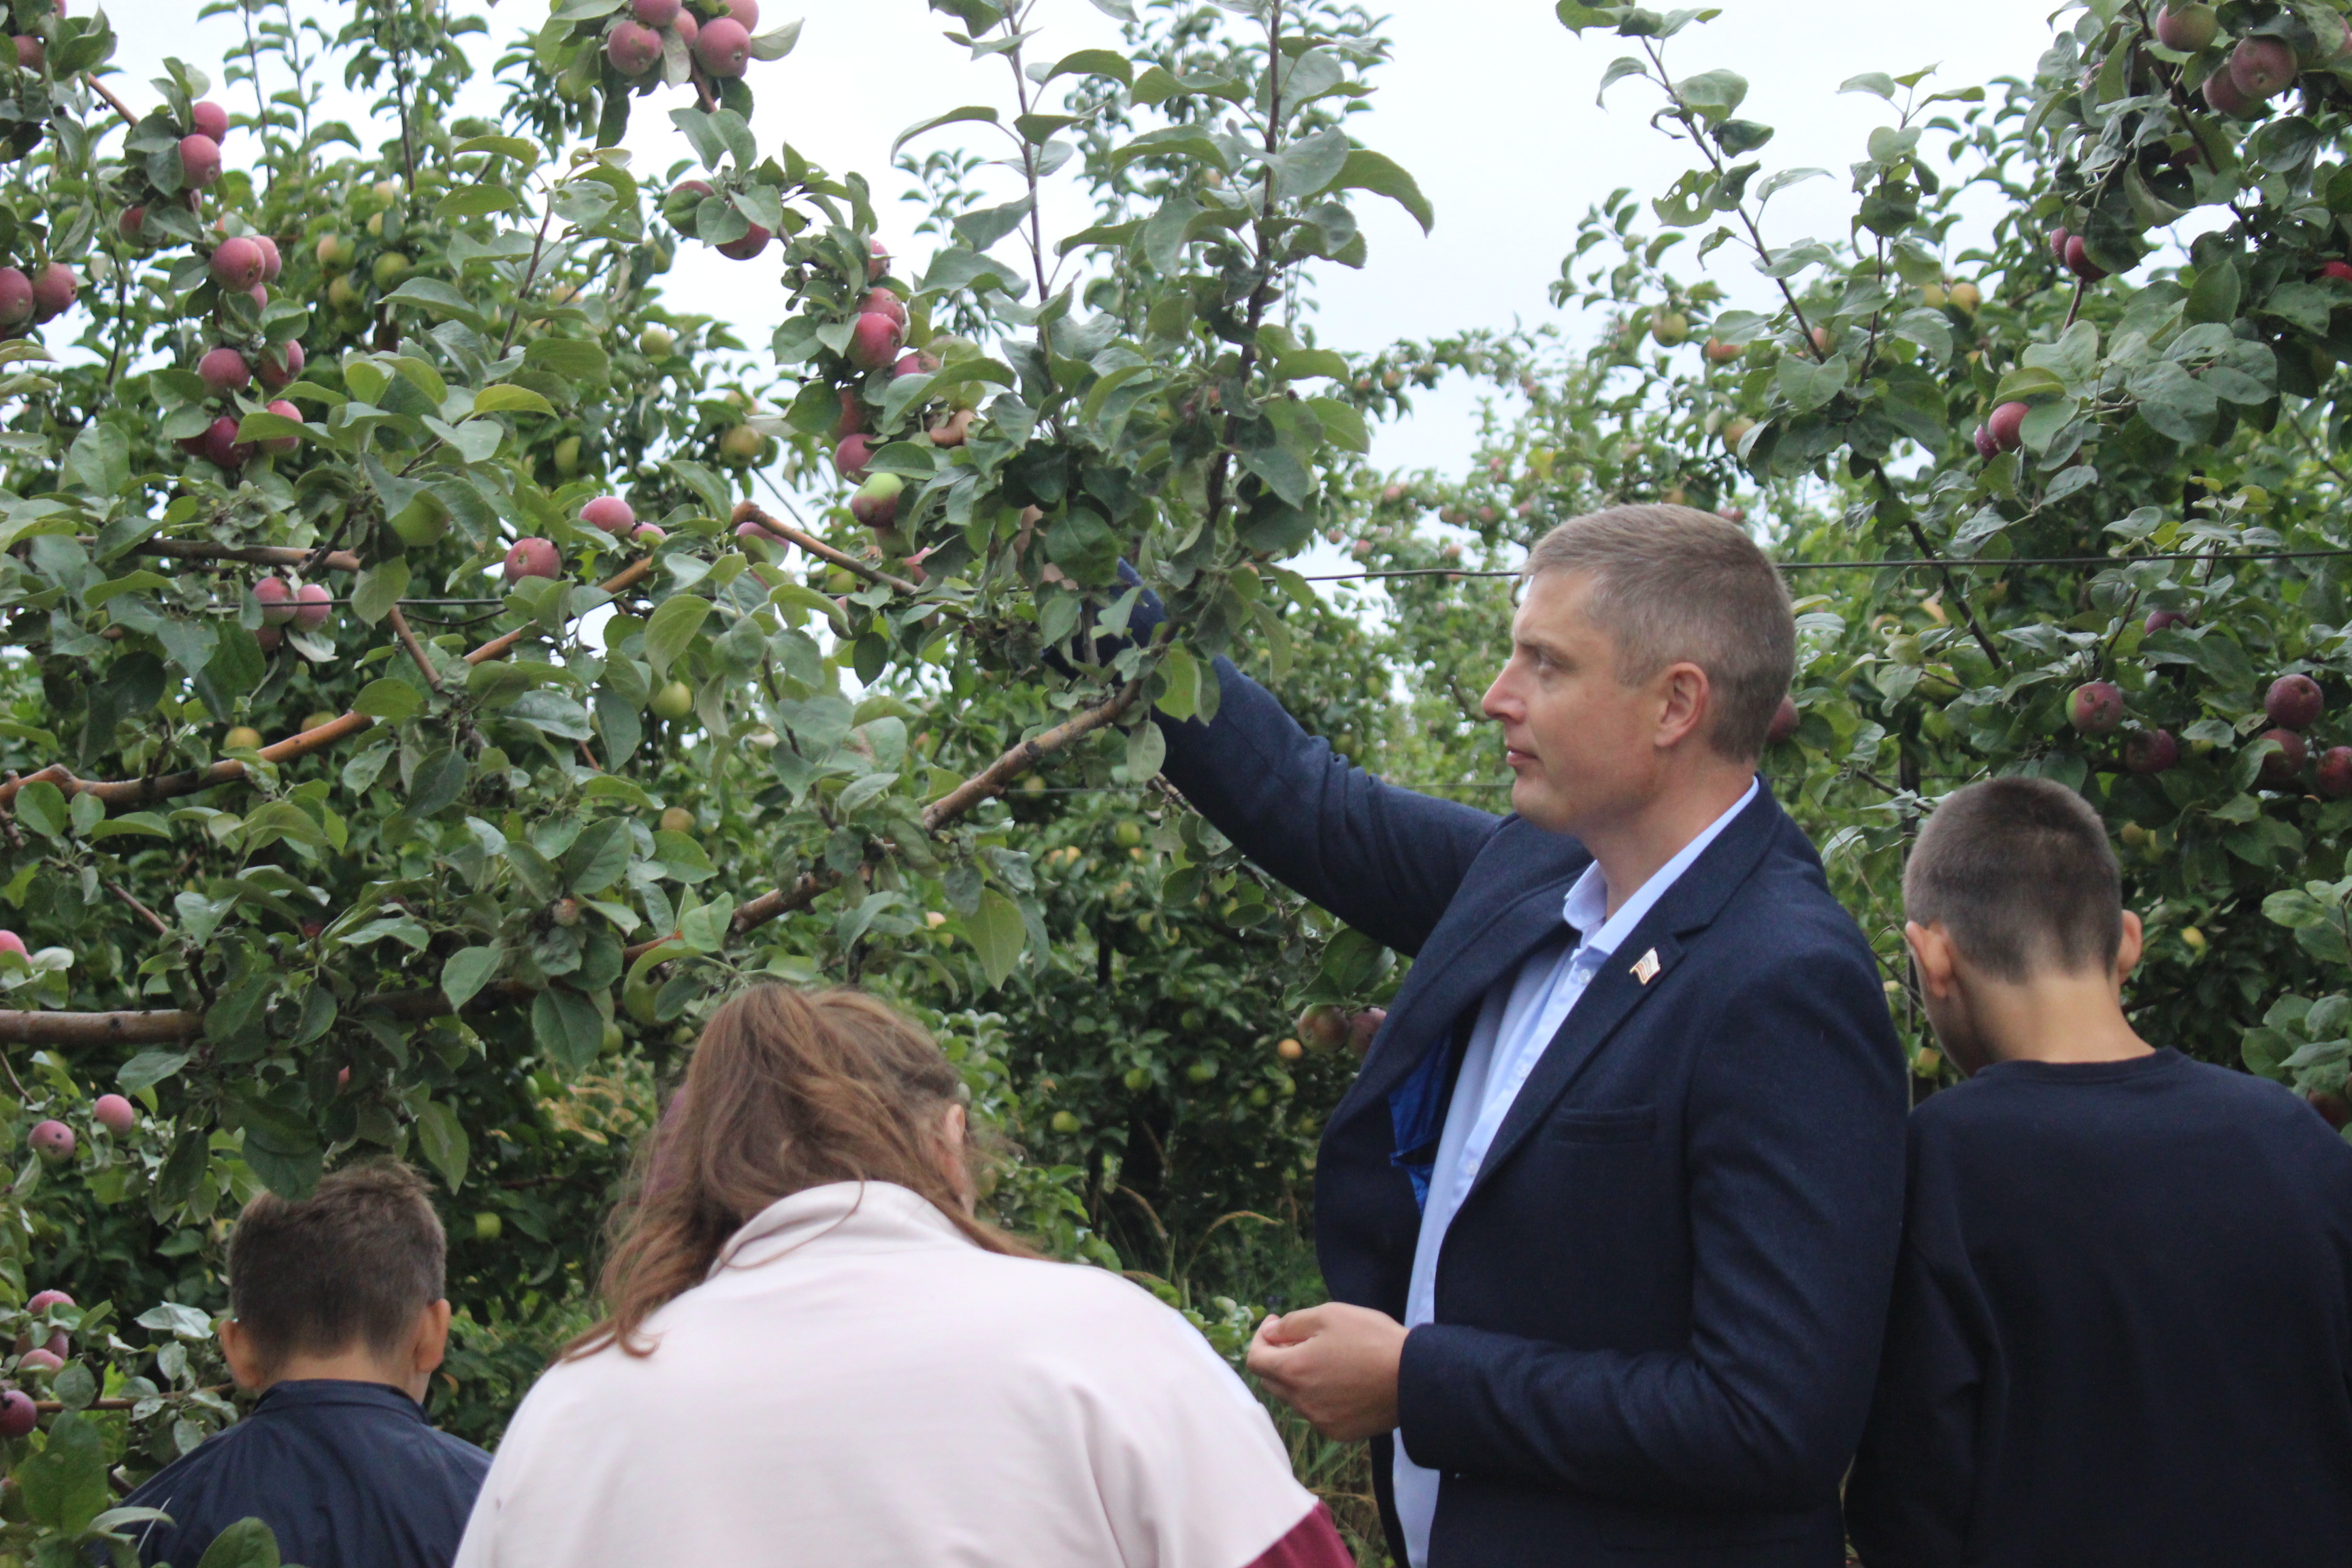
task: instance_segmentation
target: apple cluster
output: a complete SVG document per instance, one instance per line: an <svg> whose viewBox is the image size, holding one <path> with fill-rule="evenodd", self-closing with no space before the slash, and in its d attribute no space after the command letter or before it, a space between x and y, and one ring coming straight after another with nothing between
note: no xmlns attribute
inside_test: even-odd
<svg viewBox="0 0 2352 1568"><path fill-rule="evenodd" d="M255 634L264 651L274 651L282 644L284 627L290 623L298 631L313 632L324 627L333 616L334 595L324 584L308 582L297 585L272 574L254 583L251 593L260 607L262 625Z"/></svg>
<svg viewBox="0 0 2352 1568"><path fill-rule="evenodd" d="M752 57L752 36L759 18L758 0L726 0L718 4L706 3L699 12L678 0L632 0L625 14L618 16L604 34L604 56L614 70L634 86L651 85L661 79L665 58L673 41L691 61L693 70L710 79L742 78Z"/></svg>
<svg viewBox="0 0 2352 1568"><path fill-rule="evenodd" d="M1297 1040L1307 1047L1330 1050L1344 1045L1359 1058L1366 1055L1387 1016L1385 1008L1372 1007L1351 1013L1334 1005L1323 1005L1308 1007L1295 1023ZM1283 1052L1278 1046L1277 1052L1287 1061L1304 1053Z"/></svg>
<svg viewBox="0 0 2352 1568"><path fill-rule="evenodd" d="M2273 742L2275 749L2264 755L2255 782L2263 789L2281 790L2294 788L2312 755L2305 733L2326 712L2325 692L2310 675L2291 671L2273 679L2264 695L2264 715L2271 726L2254 738ZM2113 681L2095 680L2077 687L2068 699L2067 716L2071 727L2084 736L2102 737L2119 730L2125 717L2125 694ZM2126 772L2150 777L2168 771L2179 763L2182 750L2177 738L2161 727L2150 727L2126 734L2121 749ZM2314 780L2319 794L2336 799L2352 797L2352 746L2336 746L2320 752ZM2144 636L2188 624L2184 612L2161 609L2150 612L2143 622Z"/></svg>
<svg viewBox="0 0 2352 1568"><path fill-rule="evenodd" d="M2352 25L2342 16L2320 12L2325 20L2318 45L2305 58L2284 38L2269 32L2252 32L2231 40L2215 6L2204 4L2168 5L2157 11L2152 26L2157 42L2166 48L2191 57L2205 57L2200 91L2206 106L2215 113L2233 118L2250 118L2262 112L2266 102L2294 84L2304 68L2352 53Z"/></svg>

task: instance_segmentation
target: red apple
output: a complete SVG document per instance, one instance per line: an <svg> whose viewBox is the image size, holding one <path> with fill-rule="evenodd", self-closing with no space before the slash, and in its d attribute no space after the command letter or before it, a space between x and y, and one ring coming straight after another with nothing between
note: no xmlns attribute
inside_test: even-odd
<svg viewBox="0 0 2352 1568"><path fill-rule="evenodd" d="M26 1310L30 1314L37 1316L52 1306L72 1306L76 1304L73 1298L67 1292L52 1289L36 1293L26 1304Z"/></svg>
<svg viewBox="0 0 2352 1568"><path fill-rule="evenodd" d="M1784 695L1768 728L1767 744L1778 744L1789 740L1796 731L1801 721L1801 712L1791 698Z"/></svg>
<svg viewBox="0 0 2352 1568"><path fill-rule="evenodd" d="M299 448L299 438L291 435L262 438L257 444L262 451L278 457L289 455ZM284 400L275 400L267 405L267 411L299 423L303 419L301 412L295 405Z"/></svg>
<svg viewBox="0 0 2352 1568"><path fill-rule="evenodd" d="M2070 231L2063 227L2052 229L2048 237L2048 244L2053 261L2062 266L2065 264L2068 242L2072 237Z"/></svg>
<svg viewBox="0 0 2352 1568"><path fill-rule="evenodd" d="M862 312L879 312L889 316L903 329L908 323L908 312L905 305L897 293L887 288L877 287L869 289L863 299L859 308Z"/></svg>
<svg viewBox="0 0 2352 1568"><path fill-rule="evenodd" d="M2279 677L2269 688L2264 700L2264 712L2273 724L2298 731L2309 728L2325 711L2325 695L2315 681L2308 675L2294 673Z"/></svg>
<svg viewBox="0 0 2352 1568"><path fill-rule="evenodd" d="M20 1373L53 1373L62 1368L65 1360L62 1356L46 1348L37 1348L26 1352L18 1363Z"/></svg>
<svg viewBox="0 0 2352 1568"><path fill-rule="evenodd" d="M282 258L274 238L268 236L255 236L253 240L262 252L264 262L262 281L266 283L277 282L282 272Z"/></svg>
<svg viewBox="0 0 2352 1568"><path fill-rule="evenodd" d="M860 314L854 326L847 350L849 359L861 369L870 371L878 369L894 360L900 347L901 334L899 324L887 314L876 310Z"/></svg>
<svg viewBox="0 0 2352 1568"><path fill-rule="evenodd" d="M124 241L135 245L143 243L142 234L146 210L144 205L135 205L125 209L119 215L117 222L118 234Z"/></svg>
<svg viewBox="0 0 2352 1568"><path fill-rule="evenodd" d="M138 1122L137 1110L130 1100L121 1094L110 1093L99 1097L93 1105L93 1120L117 1137L128 1136L136 1127Z"/></svg>
<svg viewBox="0 0 2352 1568"><path fill-rule="evenodd" d="M887 530L894 524L904 480L896 474L883 473L870 476L853 496L849 504L852 516L860 523L877 530Z"/></svg>
<svg viewBox="0 0 2352 1568"><path fill-rule="evenodd" d="M46 51L43 40L34 35L15 35L12 39L16 60L20 68L28 71L40 71L45 68Z"/></svg>
<svg viewBox="0 0 2352 1568"><path fill-rule="evenodd" d="M262 621L268 625L283 625L295 619L296 595L291 585L283 579L269 575L256 582L252 589L254 599L262 605Z"/></svg>
<svg viewBox="0 0 2352 1568"><path fill-rule="evenodd" d="M251 378L250 367L242 353L232 348L222 346L208 350L199 360L197 374L214 393L223 395L246 388Z"/></svg>
<svg viewBox="0 0 2352 1568"><path fill-rule="evenodd" d="M919 351L913 351L901 355L891 367L894 377L914 374L929 374L940 369L940 363L933 355Z"/></svg>
<svg viewBox="0 0 2352 1568"><path fill-rule="evenodd" d="M2143 621L2144 635L2149 635L2178 626L2189 625L2189 618L2186 612L2168 609L2157 609L2149 612Z"/></svg>
<svg viewBox="0 0 2352 1568"><path fill-rule="evenodd" d="M562 575L561 555L551 542L539 537L526 537L517 542L505 555L503 564L504 578L510 584L526 577L554 578Z"/></svg>
<svg viewBox="0 0 2352 1568"><path fill-rule="evenodd" d="M78 294L79 278L72 268L54 261L47 264L32 280L31 289L37 321L45 322L62 314L71 307Z"/></svg>
<svg viewBox="0 0 2352 1568"><path fill-rule="evenodd" d="M229 116L225 107L212 100L199 100L191 107L191 128L195 132L208 137L217 143L225 139L229 128Z"/></svg>
<svg viewBox="0 0 2352 1568"><path fill-rule="evenodd" d="M20 268L10 267L0 267L0 328L12 328L30 321L35 310L30 280Z"/></svg>
<svg viewBox="0 0 2352 1568"><path fill-rule="evenodd" d="M13 931L0 929L0 952L11 952L20 956L29 956L29 951L24 940Z"/></svg>
<svg viewBox="0 0 2352 1568"><path fill-rule="evenodd" d="M836 439L861 432L865 428L866 417L864 409L854 388L844 387L838 393L840 411L833 432Z"/></svg>
<svg viewBox="0 0 2352 1568"><path fill-rule="evenodd" d="M252 457L253 449L251 444L239 442L236 437L239 422L236 417L225 415L216 418L205 432L205 456L216 466L226 469L238 468Z"/></svg>
<svg viewBox="0 0 2352 1568"><path fill-rule="evenodd" d="M2352 281L2352 264L2339 259L2332 259L2322 264L2316 275L2320 278L2339 280Z"/></svg>
<svg viewBox="0 0 2352 1568"><path fill-rule="evenodd" d="M1365 1056L1387 1016L1386 1009L1374 1007L1359 1011L1349 1019L1347 1044L1353 1054L1360 1058Z"/></svg>
<svg viewBox="0 0 2352 1568"><path fill-rule="evenodd" d="M2229 66L2225 64L2207 77L2202 85L2202 95L2209 108L2214 112L2227 117L2241 118L2249 115L2256 106L2257 100L2245 94L2237 85Z"/></svg>
<svg viewBox="0 0 2352 1568"><path fill-rule="evenodd" d="M670 25L671 30L675 32L690 51L698 39L700 23L698 17L691 11L681 8Z"/></svg>
<svg viewBox="0 0 2352 1568"><path fill-rule="evenodd" d="M1990 460L2000 455L2000 449L1985 426L1980 425L1974 429L1971 439L1975 449L1981 459Z"/></svg>
<svg viewBox="0 0 2352 1568"><path fill-rule="evenodd" d="M723 79L742 77L748 66L750 36L745 26L730 17L720 17L708 22L700 29L693 48L695 58L708 76Z"/></svg>
<svg viewBox="0 0 2352 1568"><path fill-rule="evenodd" d="M294 611L293 622L298 629L308 631L316 630L326 625L332 616L333 597L330 590L320 584L310 583L301 585L297 594L298 607Z"/></svg>
<svg viewBox="0 0 2352 1568"><path fill-rule="evenodd" d="M2119 688L2108 681L2092 681L2078 687L2071 696L2068 706L2068 721L2077 731L2088 735L2104 735L2113 732L2120 724L2124 711L2124 697Z"/></svg>
<svg viewBox="0 0 2352 1568"><path fill-rule="evenodd" d="M867 280L872 283L887 274L892 255L878 238L868 238L867 245L869 254L866 269Z"/></svg>
<svg viewBox="0 0 2352 1568"><path fill-rule="evenodd" d="M1325 1049L1336 1048L1348 1038L1349 1026L1348 1016L1336 1006L1322 1005L1307 1009L1293 1026L1297 1036L1311 1047Z"/></svg>
<svg viewBox="0 0 2352 1568"><path fill-rule="evenodd" d="M663 542L667 536L666 531L654 524L638 524L630 535L633 541L648 549Z"/></svg>
<svg viewBox="0 0 2352 1568"><path fill-rule="evenodd" d="M0 1389L0 1436L13 1440L25 1437L37 1426L38 1414L35 1401L27 1394L15 1388Z"/></svg>
<svg viewBox="0 0 2352 1568"><path fill-rule="evenodd" d="M2320 755L2316 770L2317 788L2322 795L2337 799L2352 796L2352 747L2337 746L2327 749Z"/></svg>
<svg viewBox="0 0 2352 1568"><path fill-rule="evenodd" d="M282 646L284 634L281 627L266 625L255 630L253 635L258 647L266 653L275 652Z"/></svg>
<svg viewBox="0 0 2352 1568"><path fill-rule="evenodd" d="M2232 52L2228 69L2234 85L2246 98L2257 101L2267 100L2294 81L2299 68L2293 50L2282 38L2253 35L2241 39Z"/></svg>
<svg viewBox="0 0 2352 1568"><path fill-rule="evenodd" d="M178 148L182 163L184 184L190 189L200 189L210 185L218 178L222 168L221 153L217 140L198 132L182 138Z"/></svg>
<svg viewBox="0 0 2352 1568"><path fill-rule="evenodd" d="M224 240L215 247L210 261L211 277L223 289L243 291L264 280L266 259L258 245L249 237L233 237Z"/></svg>
<svg viewBox="0 0 2352 1568"><path fill-rule="evenodd" d="M769 230L758 223L751 223L747 234L739 238L716 247L720 254L733 259L747 260L755 258L764 250L772 237Z"/></svg>
<svg viewBox="0 0 2352 1568"><path fill-rule="evenodd" d="M2264 731L2256 739L2275 742L2279 749L2263 756L2257 782L2263 787L2280 789L2292 785L2299 775L2307 758L2307 746L2302 736L2294 731L2282 728Z"/></svg>
<svg viewBox="0 0 2352 1568"><path fill-rule="evenodd" d="M842 439L835 447L834 458L837 472L845 479L863 479L876 445L872 438L863 434L854 434Z"/></svg>
<svg viewBox="0 0 2352 1568"><path fill-rule="evenodd" d="M2021 426L2030 411L2029 405L2013 401L1998 405L1988 417L1984 428L1997 450L2004 452L2014 450L2021 444Z"/></svg>
<svg viewBox="0 0 2352 1568"><path fill-rule="evenodd" d="M2196 54L2210 45L2218 32L2218 18L2211 5L2200 4L2167 5L2158 10L2155 19L2154 29L2158 41L2167 47L2187 54Z"/></svg>
<svg viewBox="0 0 2352 1568"><path fill-rule="evenodd" d="M2352 1101L2340 1092L2315 1089L2305 1091L2304 1098L2331 1128L2340 1131L2352 1121Z"/></svg>
<svg viewBox="0 0 2352 1568"><path fill-rule="evenodd" d="M606 36L604 48L606 58L622 76L632 78L642 76L659 66L664 49L659 36L649 27L636 21L625 19L615 24Z"/></svg>
<svg viewBox="0 0 2352 1568"><path fill-rule="evenodd" d="M636 523L633 510L625 500L615 495L604 495L593 499L583 506L580 514L581 521L617 537L629 535Z"/></svg>
<svg viewBox="0 0 2352 1568"><path fill-rule="evenodd" d="M2178 764L2179 753L2177 739L2168 731L2161 728L2133 732L2124 742L2123 758L2126 772L2140 775L2155 775L2168 771Z"/></svg>
<svg viewBox="0 0 2352 1568"><path fill-rule="evenodd" d="M750 32L756 31L760 15L757 0L725 0L727 10L730 18Z"/></svg>
<svg viewBox="0 0 2352 1568"><path fill-rule="evenodd" d="M2096 282L2107 277L2108 273L2089 258L2084 242L2079 235L2067 239L2065 265L2075 276L2086 282Z"/></svg>
<svg viewBox="0 0 2352 1568"><path fill-rule="evenodd" d="M31 1147L43 1158L53 1163L71 1158L78 1142L72 1129L62 1121L51 1119L39 1122L32 1131L29 1137Z"/></svg>
<svg viewBox="0 0 2352 1568"><path fill-rule="evenodd" d="M636 21L649 27L667 27L676 20L681 9L680 0L632 0L631 10Z"/></svg>
<svg viewBox="0 0 2352 1568"><path fill-rule="evenodd" d="M306 363L306 355L299 341L289 341L276 348L264 348L255 364L256 375L265 388L274 391L283 387L300 376Z"/></svg>

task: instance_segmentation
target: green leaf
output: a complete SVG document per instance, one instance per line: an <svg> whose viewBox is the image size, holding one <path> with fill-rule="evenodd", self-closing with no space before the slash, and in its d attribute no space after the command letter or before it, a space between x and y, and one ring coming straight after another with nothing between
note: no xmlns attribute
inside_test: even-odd
<svg viewBox="0 0 2352 1568"><path fill-rule="evenodd" d="M1358 454L1370 453L1369 431L1361 414L1350 405L1333 397L1314 397L1307 400L1326 437L1342 449Z"/></svg>
<svg viewBox="0 0 2352 1568"><path fill-rule="evenodd" d="M352 612L368 625L381 623L407 590L411 578L410 569L404 558L394 558L373 564L360 572L352 597Z"/></svg>
<svg viewBox="0 0 2352 1568"><path fill-rule="evenodd" d="M999 114L995 108L988 106L963 106L921 121L901 132L893 141L889 151L893 160L906 142L929 132L952 123L971 122L999 123Z"/></svg>
<svg viewBox="0 0 2352 1568"><path fill-rule="evenodd" d="M446 996L452 1011L462 1009L483 987L496 973L503 958L503 949L496 944L464 948L453 953L445 961L440 973L440 987Z"/></svg>
<svg viewBox="0 0 2352 1568"><path fill-rule="evenodd" d="M627 869L631 858L632 837L625 822L615 817L589 826L562 856L562 870L571 892L583 897L602 891L622 877Z"/></svg>
<svg viewBox="0 0 2352 1568"><path fill-rule="evenodd" d="M604 1016L590 998L569 987L558 984L541 993L534 1002L532 1016L533 1037L559 1067L569 1072L580 1072L594 1062L603 1044Z"/></svg>
<svg viewBox="0 0 2352 1568"><path fill-rule="evenodd" d="M43 1450L23 1460L14 1472L26 1514L33 1521L68 1536L79 1536L110 1502L104 1443L97 1429L76 1413L61 1413L50 1426ZM205 1564L212 1568L209 1552Z"/></svg>
<svg viewBox="0 0 2352 1568"><path fill-rule="evenodd" d="M595 342L576 339L547 337L534 340L524 352L526 363L574 382L601 384L609 381L611 374L610 354Z"/></svg>
<svg viewBox="0 0 2352 1568"><path fill-rule="evenodd" d="M1842 353L1822 363L1793 353L1782 355L1775 376L1778 389L1798 413L1806 413L1826 405L1843 390L1851 373L1851 364Z"/></svg>
<svg viewBox="0 0 2352 1568"><path fill-rule="evenodd" d="M1026 929L1016 902L991 888L982 893L978 910L964 921L965 931L980 959L991 987L1002 984L1016 967L1026 941Z"/></svg>
<svg viewBox="0 0 2352 1568"><path fill-rule="evenodd" d="M469 1139L454 1108L443 1100L427 1100L416 1114L415 1127L420 1152L443 1178L446 1184L453 1194L461 1187L468 1163Z"/></svg>
<svg viewBox="0 0 2352 1568"><path fill-rule="evenodd" d="M371 681L359 694L352 706L353 710L373 718L396 722L415 716L425 709L425 698L413 685L399 678L383 677Z"/></svg>
<svg viewBox="0 0 2352 1568"><path fill-rule="evenodd" d="M647 623L644 637L644 653L656 678L665 678L673 662L691 645L710 612L711 603L692 594L675 595L656 608Z"/></svg>
<svg viewBox="0 0 2352 1568"><path fill-rule="evenodd" d="M1127 58L1115 51L1100 48L1080 49L1066 56L1053 65L1040 80L1040 85L1063 75L1087 75L1110 77L1124 86L1132 84L1134 68Z"/></svg>
<svg viewBox="0 0 2352 1568"><path fill-rule="evenodd" d="M2011 369L2001 377L1991 400L1996 405L2014 401L2030 402L2039 398L2064 396L2067 389L2064 382L2055 372L2038 366L2021 365Z"/></svg>
<svg viewBox="0 0 2352 1568"><path fill-rule="evenodd" d="M435 209L436 216L442 219L472 217L500 211L528 213L529 206L519 195L502 185L491 183L475 183L461 185L440 199Z"/></svg>
<svg viewBox="0 0 2352 1568"><path fill-rule="evenodd" d="M463 321L481 331L489 331L489 321L478 310L473 302L449 284L439 279L410 278L398 289L383 298L383 304L410 304L421 307L434 314Z"/></svg>
<svg viewBox="0 0 2352 1568"><path fill-rule="evenodd" d="M553 406L540 394L526 387L509 384L484 388L476 395L473 411L476 416L498 412L523 412L551 416L555 413Z"/></svg>
<svg viewBox="0 0 2352 1568"><path fill-rule="evenodd" d="M1433 210L1409 173L1382 154L1360 149L1350 151L1328 189L1362 189L1393 199L1412 216L1426 234L1433 226Z"/></svg>
<svg viewBox="0 0 2352 1568"><path fill-rule="evenodd" d="M85 426L71 445L64 467L65 482L79 486L104 500L121 494L130 479L129 441L122 432L107 424L92 423Z"/></svg>

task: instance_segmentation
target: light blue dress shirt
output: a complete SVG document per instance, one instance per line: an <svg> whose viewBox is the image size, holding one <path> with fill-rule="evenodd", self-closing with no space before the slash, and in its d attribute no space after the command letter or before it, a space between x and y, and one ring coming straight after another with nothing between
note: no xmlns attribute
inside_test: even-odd
<svg viewBox="0 0 2352 1568"><path fill-rule="evenodd" d="M1434 1275L1444 1236L1517 1096L1601 966L1686 869L1755 797L1761 784L1753 781L1738 801L1691 840L1609 917L1605 879L1597 862L1588 868L1564 898L1560 934L1531 952L1510 981L1498 983L1486 996L1457 1074L1431 1176L1414 1254L1404 1324L1409 1329L1434 1321ZM1391 1481L1412 1568L1427 1568L1429 1539L1441 1475L1409 1459L1401 1431L1396 1434Z"/></svg>

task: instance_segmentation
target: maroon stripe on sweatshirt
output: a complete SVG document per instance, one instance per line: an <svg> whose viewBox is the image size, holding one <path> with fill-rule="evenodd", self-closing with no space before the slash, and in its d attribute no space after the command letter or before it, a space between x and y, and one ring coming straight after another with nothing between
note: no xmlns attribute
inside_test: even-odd
<svg viewBox="0 0 2352 1568"><path fill-rule="evenodd" d="M1244 1568L1356 1568L1355 1562L1341 1540L1326 1506L1318 1501L1310 1513Z"/></svg>

